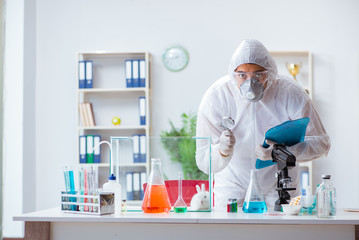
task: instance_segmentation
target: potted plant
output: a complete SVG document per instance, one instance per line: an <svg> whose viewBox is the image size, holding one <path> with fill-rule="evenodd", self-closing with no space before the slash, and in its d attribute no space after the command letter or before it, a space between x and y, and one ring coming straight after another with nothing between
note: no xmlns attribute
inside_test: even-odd
<svg viewBox="0 0 359 240"><path fill-rule="evenodd" d="M203 180L208 179L208 176L197 167L195 154L196 152L196 142L193 138L196 134L196 122L197 118L196 114L190 113L188 114L184 113L181 115L182 123L182 128L176 128L171 120L169 122L171 127L169 131L162 131L161 137L180 137L172 141L169 141L165 139L162 139L162 143L165 149L169 155L171 160L177 162L181 163L184 179L194 179ZM186 138L179 138L184 137Z"/></svg>

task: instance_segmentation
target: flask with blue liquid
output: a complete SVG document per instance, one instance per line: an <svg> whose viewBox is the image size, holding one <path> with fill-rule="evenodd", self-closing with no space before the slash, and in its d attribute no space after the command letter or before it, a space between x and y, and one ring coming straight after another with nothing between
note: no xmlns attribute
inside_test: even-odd
<svg viewBox="0 0 359 240"><path fill-rule="evenodd" d="M245 200L242 208L243 212L248 213L263 213L267 211L267 207L261 190L258 183L257 175L257 171L252 169L251 168L250 175L250 180L249 184L245 198Z"/></svg>

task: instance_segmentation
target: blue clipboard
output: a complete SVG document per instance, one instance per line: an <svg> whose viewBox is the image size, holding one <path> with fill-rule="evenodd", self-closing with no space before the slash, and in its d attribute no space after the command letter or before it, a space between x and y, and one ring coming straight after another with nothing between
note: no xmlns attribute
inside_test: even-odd
<svg viewBox="0 0 359 240"><path fill-rule="evenodd" d="M266 148L270 146L265 142L267 139L273 141L279 144L283 144L287 146L291 146L300 142L304 141L307 126L310 120L311 119L307 118L303 118L295 120L290 120L285 122L270 129L266 133L264 142L262 146ZM263 160L257 159L255 167L258 169L264 168L276 164L276 163L271 160Z"/></svg>

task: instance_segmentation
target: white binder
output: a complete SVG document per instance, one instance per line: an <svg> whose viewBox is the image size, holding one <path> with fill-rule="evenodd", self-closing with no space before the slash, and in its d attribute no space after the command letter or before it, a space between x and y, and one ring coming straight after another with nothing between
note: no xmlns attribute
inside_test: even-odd
<svg viewBox="0 0 359 240"><path fill-rule="evenodd" d="M140 125L146 125L146 101L145 97L139 97L139 109L140 121Z"/></svg>
<svg viewBox="0 0 359 240"><path fill-rule="evenodd" d="M133 82L133 87L138 87L140 86L139 71L139 60L132 60L132 66Z"/></svg>

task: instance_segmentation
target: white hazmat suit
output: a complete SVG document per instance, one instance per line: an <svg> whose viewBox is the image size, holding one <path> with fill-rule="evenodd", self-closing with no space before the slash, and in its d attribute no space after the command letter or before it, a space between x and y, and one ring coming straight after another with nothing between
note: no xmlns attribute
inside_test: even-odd
<svg viewBox="0 0 359 240"><path fill-rule="evenodd" d="M229 74L217 80L206 92L199 107L197 123L197 137L211 137L212 141L211 157L212 161L212 170L215 174L214 179L215 207L225 207L229 198L237 198L241 207L243 203L249 182L250 169L254 169L256 161L255 147L263 143L265 134L267 130L286 121L306 117L310 118L304 142L286 148L296 156L297 162L310 161L327 155L330 148L330 140L308 95L301 86L291 79L278 75L276 64L264 46L258 40L244 40L233 55L229 65ZM262 99L255 103L246 101L242 97L237 83L232 76L238 66L247 63L256 64L268 70L268 81ZM276 188L277 180L275 176L277 169L276 165L258 170L258 180L268 208L272 210L278 195ZM227 158L219 153L219 139L224 129L221 125L222 117L232 117L236 123L232 129L235 140L233 152ZM209 170L209 160L203 157L205 153L201 145L197 144L197 154L196 159L198 167L207 174ZM289 192L292 197L300 195L299 175L298 167L291 167L288 172L293 181L293 186L298 190Z"/></svg>

